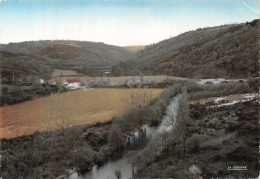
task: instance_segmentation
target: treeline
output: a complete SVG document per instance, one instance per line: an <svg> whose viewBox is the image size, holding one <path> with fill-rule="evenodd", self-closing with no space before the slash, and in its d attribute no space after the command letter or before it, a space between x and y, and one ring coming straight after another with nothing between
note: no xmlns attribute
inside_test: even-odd
<svg viewBox="0 0 260 179"><path fill-rule="evenodd" d="M259 87L259 83L258 80L249 80L249 82L245 83L234 82L230 83L226 83L215 85L200 85L193 83L189 83L187 86L187 90L189 94L189 100L193 100L211 97L217 97L226 96L234 94L256 93L259 91L255 89Z"/></svg>
<svg viewBox="0 0 260 179"><path fill-rule="evenodd" d="M7 86L2 87L0 98L0 106L13 104L26 101L34 98L38 96L48 95L52 93L57 93L63 91L67 91L67 89L65 88L61 88L60 86L49 84L45 84L37 83L29 86L21 86L17 85L15 86L11 86L5 87Z"/></svg>
<svg viewBox="0 0 260 179"><path fill-rule="evenodd" d="M259 36L258 28L259 24L259 19L245 24L236 24L217 27L213 29L211 28L189 32L165 41L159 43L138 52L134 58L126 62L121 62L117 65L112 67L112 75L116 76L125 75L138 75L142 73L146 75L157 75L161 74L191 78L216 78L220 77L233 78L239 78L254 77L258 76L259 66L258 58ZM178 42L183 41L187 43Z"/></svg>

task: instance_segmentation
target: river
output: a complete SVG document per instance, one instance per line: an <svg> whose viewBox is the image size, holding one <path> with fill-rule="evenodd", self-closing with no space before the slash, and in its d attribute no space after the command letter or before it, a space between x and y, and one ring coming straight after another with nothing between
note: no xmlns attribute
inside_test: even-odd
<svg viewBox="0 0 260 179"><path fill-rule="evenodd" d="M135 134L127 138L124 144L117 151L113 153L107 161L100 165L96 165L92 167L92 169L84 173L78 173L76 172L69 176L69 179L116 179L115 174L116 169L121 172L121 179L128 179L132 177L134 172L136 172L136 169L132 167L131 163L128 160L126 156L129 151L134 150L140 150L144 148L152 141L154 137L161 133L165 131L171 130L172 126L172 115L176 115L179 100L182 95L178 95L172 99L169 104L167 108L166 114L163 118L161 124L157 126L150 126L146 127L139 131L134 133Z"/></svg>

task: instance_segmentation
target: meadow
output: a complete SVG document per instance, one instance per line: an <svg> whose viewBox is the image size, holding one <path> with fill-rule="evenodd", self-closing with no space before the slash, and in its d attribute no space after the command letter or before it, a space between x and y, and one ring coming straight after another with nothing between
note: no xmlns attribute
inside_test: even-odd
<svg viewBox="0 0 260 179"><path fill-rule="evenodd" d="M164 89L105 89L100 88L87 91L79 90L66 92L33 99L32 100L12 105L7 105L0 108L0 138L14 138L26 135L30 135L38 131L40 132L53 130L86 124L91 124L99 122L104 122L110 120L114 117L118 117L125 114L135 107L140 106L142 107L148 105L152 99L158 97L163 93Z"/></svg>

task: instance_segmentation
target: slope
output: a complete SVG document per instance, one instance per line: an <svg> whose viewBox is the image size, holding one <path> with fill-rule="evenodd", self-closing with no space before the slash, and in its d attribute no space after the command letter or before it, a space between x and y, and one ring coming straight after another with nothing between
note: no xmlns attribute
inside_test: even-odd
<svg viewBox="0 0 260 179"><path fill-rule="evenodd" d="M112 74L117 75L138 75L141 73L148 75L155 75L162 74L169 75L192 78L215 78L219 77L238 78L253 76L257 76L259 67L258 63L259 37L259 20L255 20L249 23L228 25L208 28L191 31L149 46L135 54L134 58L126 62L117 64L116 66L112 67Z"/></svg>
<svg viewBox="0 0 260 179"><path fill-rule="evenodd" d="M5 84L14 85L20 83L32 82L34 80L38 80L41 78L45 80L46 80L50 79L53 69L50 64L47 63L44 59L30 55L28 55L20 53L13 53L0 50L0 57L1 61L0 68L1 80L1 84Z"/></svg>

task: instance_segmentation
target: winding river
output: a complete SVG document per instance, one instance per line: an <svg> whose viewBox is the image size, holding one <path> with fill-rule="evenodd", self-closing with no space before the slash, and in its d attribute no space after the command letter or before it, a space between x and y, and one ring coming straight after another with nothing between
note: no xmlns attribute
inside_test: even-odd
<svg viewBox="0 0 260 179"><path fill-rule="evenodd" d="M126 156L127 153L132 150L140 150L146 147L153 138L158 135L158 134L171 129L173 127L169 124L173 123L169 120L172 120L171 117L173 114L176 116L177 109L179 100L182 95L176 95L170 102L167 108L166 114L163 118L161 124L157 126L148 126L137 132L133 135L127 138L124 144L115 152L114 152L106 162L100 165L96 165L92 167L92 169L84 173L78 173L76 172L69 176L69 179L116 179L115 172L117 170L121 172L121 179L127 179L131 178L136 171L136 169L132 167L131 163L128 160Z"/></svg>

